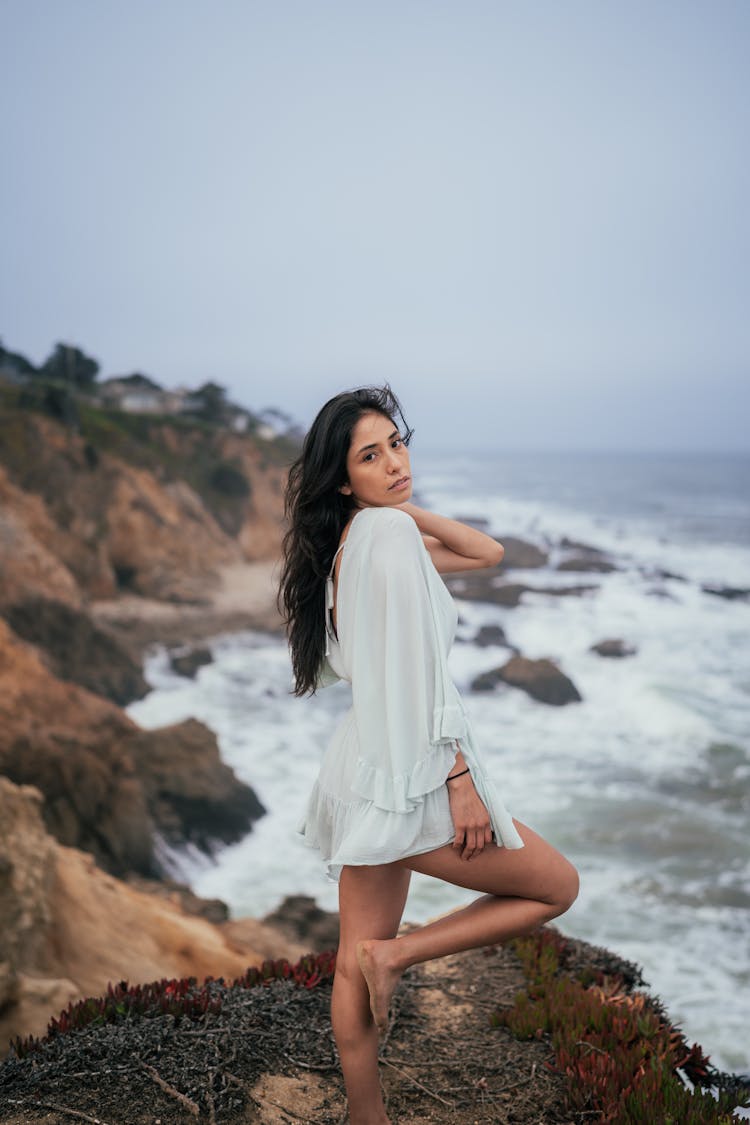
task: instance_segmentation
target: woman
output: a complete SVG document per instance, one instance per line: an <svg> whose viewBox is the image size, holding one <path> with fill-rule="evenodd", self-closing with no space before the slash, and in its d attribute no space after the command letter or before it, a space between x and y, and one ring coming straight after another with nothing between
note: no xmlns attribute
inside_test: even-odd
<svg viewBox="0 0 750 1125"><path fill-rule="evenodd" d="M338 727L327 750L301 828L307 843L322 850L331 877L339 880L340 938L332 998L332 1022L346 1087L351 1125L381 1125L388 1122L380 1089L377 1060L379 1036L387 1026L390 1001L402 973L409 965L520 935L564 912L577 897L578 875L570 863L528 827L512 819L486 773L463 703L448 674L446 660L457 622L456 608L438 574L496 566L504 548L483 532L412 505L408 444L411 434L389 386L344 392L327 402L316 417L289 475L286 499L289 529L285 538L280 597L285 611L297 696L341 678L352 683L352 707ZM484 893L464 909L397 937L412 870Z"/></svg>

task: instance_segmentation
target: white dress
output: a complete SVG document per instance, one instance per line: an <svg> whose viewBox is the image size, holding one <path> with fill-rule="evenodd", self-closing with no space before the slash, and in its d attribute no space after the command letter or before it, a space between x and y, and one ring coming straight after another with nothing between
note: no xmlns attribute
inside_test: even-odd
<svg viewBox="0 0 750 1125"><path fill-rule="evenodd" d="M454 764L458 743L478 793L489 812L496 843L514 849L524 844L483 765L463 702L447 670L447 657L457 628L456 606L436 570L414 519L403 511L386 507L362 509L355 515L344 543L338 581L336 637L329 615L333 602L333 566L326 586L326 655L318 681L318 688L342 679L352 684L352 705L333 732L299 829L308 845L319 849L327 863L329 878L338 879L342 865L374 865L432 850L451 842L455 836L445 781Z"/></svg>

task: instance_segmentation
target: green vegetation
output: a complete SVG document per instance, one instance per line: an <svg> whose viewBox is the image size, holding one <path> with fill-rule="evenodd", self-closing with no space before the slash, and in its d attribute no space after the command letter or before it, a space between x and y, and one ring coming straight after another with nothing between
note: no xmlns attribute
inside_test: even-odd
<svg viewBox="0 0 750 1125"><path fill-rule="evenodd" d="M598 1114L590 1120L609 1125L724 1125L741 1120L731 1111L748 1103L747 1092L734 1087L717 1089L716 1095L706 1088L727 1085L697 1044L689 1047L680 1029L670 1025L658 1003L643 993L627 991L623 978L588 973L582 980L564 972L568 943L555 930L543 929L532 935L512 942L529 983L526 989L518 993L511 1008L498 1010L492 1023L508 1027L519 1039L550 1037L557 1067L568 1079L568 1100L573 1111ZM679 1068L695 1087L690 1091L677 1074Z"/></svg>

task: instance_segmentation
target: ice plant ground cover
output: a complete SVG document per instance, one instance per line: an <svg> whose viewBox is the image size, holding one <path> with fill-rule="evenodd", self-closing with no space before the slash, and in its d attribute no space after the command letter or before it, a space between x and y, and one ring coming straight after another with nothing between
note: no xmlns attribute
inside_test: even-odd
<svg viewBox="0 0 750 1125"><path fill-rule="evenodd" d="M565 970L568 941L554 930L547 928L511 943L522 963L529 984L517 994L511 1007L499 1010L493 1018L495 1025L507 1027L520 1038L550 1036L557 1068L567 1076L570 1108L579 1111L598 1111L597 1121L611 1125L652 1125L653 1121L677 1125L720 1125L739 1120L731 1111L750 1102L746 1092L717 1072L696 1043L689 1047L680 1029L671 1025L659 1003L643 992L633 990L634 980L590 970L571 976ZM678 1075L681 1070L692 1086L690 1090Z"/></svg>

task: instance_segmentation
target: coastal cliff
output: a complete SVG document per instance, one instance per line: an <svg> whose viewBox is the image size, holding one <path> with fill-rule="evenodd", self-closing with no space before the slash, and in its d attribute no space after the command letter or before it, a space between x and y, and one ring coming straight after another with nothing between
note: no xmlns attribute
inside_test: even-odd
<svg viewBox="0 0 750 1125"><path fill-rule="evenodd" d="M76 606L127 592L185 604L204 598L221 565L277 557L282 533L283 481L289 454L287 444L229 432L179 418L152 418L81 406L81 422L77 428L19 405L20 396L0 387L0 558L3 567L2 608L35 594Z"/></svg>
<svg viewBox="0 0 750 1125"><path fill-rule="evenodd" d="M282 532L282 490L288 449L284 439L237 433L195 418L136 416L79 398L72 415L49 409L49 397L0 382L0 781L2 789L0 897L3 901L3 949L0 953L0 1051L5 1052L11 1034L38 1034L65 1002L104 989L109 979L238 973L263 956L304 952L274 931L273 945L248 941L252 919L230 938L205 919L180 914L184 894L155 896L132 885L135 878L164 879L161 846L190 844L206 850L244 836L264 810L252 789L221 761L215 734L194 718L155 730L141 730L121 708L149 691L140 666L144 644L172 633L175 640L240 624L279 628L269 583Z"/></svg>

